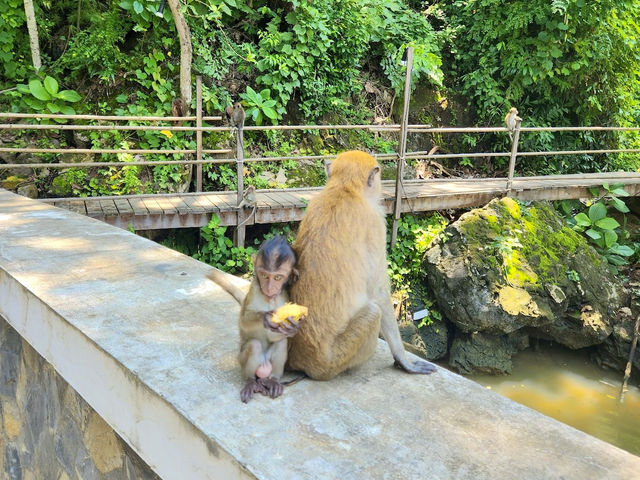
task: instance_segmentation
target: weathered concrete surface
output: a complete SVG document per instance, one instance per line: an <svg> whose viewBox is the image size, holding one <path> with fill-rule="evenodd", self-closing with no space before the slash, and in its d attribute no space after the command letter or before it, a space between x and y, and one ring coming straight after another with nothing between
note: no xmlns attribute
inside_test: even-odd
<svg viewBox="0 0 640 480"><path fill-rule="evenodd" d="M304 381L289 388L276 401L261 397L244 406L239 400L240 379L235 357L237 346L236 317L238 309L233 300L204 278L207 266L122 230L0 190L0 313L20 332L163 479L235 478L284 479L552 479L636 479L640 470L639 458L510 401L442 368L429 377L407 375L391 368L392 358L382 341L374 358L362 368L329 382Z"/></svg>

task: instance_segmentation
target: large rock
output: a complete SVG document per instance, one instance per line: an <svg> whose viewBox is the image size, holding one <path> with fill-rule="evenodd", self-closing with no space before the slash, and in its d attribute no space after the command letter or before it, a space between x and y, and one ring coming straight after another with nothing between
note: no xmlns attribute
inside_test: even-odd
<svg viewBox="0 0 640 480"><path fill-rule="evenodd" d="M548 338L574 349L602 343L613 331L615 312L627 302L621 283L609 271L605 262L581 236L566 226L550 204L542 202L525 207L510 198L503 198L465 214L447 228L439 241L427 252L424 263L429 283L443 312L464 335L479 332L500 337L525 329L529 335Z"/></svg>
<svg viewBox="0 0 640 480"><path fill-rule="evenodd" d="M484 374L495 375L511 373L513 365L511 359L513 355L529 346L528 336L523 332L517 332L507 335L487 335L482 333L464 334L458 334L452 344L449 357L449 365L464 374Z"/></svg>

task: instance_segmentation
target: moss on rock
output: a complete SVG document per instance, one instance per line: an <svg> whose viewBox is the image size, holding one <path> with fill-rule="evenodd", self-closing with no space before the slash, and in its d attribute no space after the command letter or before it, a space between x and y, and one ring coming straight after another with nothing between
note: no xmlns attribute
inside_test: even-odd
<svg viewBox="0 0 640 480"><path fill-rule="evenodd" d="M521 204L511 198L495 199L484 207L466 213L447 228L441 238L426 254L424 263L429 284L444 314L464 334L482 332L486 335L502 336L524 329L529 333L554 340L571 348L580 348L601 343L612 333L613 313L627 301L620 283L607 269L606 263L582 237L567 226L548 202Z"/></svg>

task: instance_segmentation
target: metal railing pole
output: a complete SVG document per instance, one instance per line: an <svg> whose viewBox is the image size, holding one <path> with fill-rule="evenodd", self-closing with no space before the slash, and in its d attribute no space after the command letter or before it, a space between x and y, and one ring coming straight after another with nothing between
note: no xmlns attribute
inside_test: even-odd
<svg viewBox="0 0 640 480"><path fill-rule="evenodd" d="M509 170L506 189L506 194L509 195L511 194L513 180L518 147L519 138L521 125L521 119L517 118L516 120L516 124L513 135L513 140L511 153L510 158Z"/></svg>
<svg viewBox="0 0 640 480"><path fill-rule="evenodd" d="M202 128L202 81L201 76L196 76L196 126L198 129L196 133L196 160L201 161L202 159L202 131L198 128ZM198 163L196 169L196 192L202 192L203 188L203 167L201 163Z"/></svg>
<svg viewBox="0 0 640 480"><path fill-rule="evenodd" d="M244 124L240 125L236 125L237 129L236 136L236 148L237 178L237 205L239 206L243 200L244 188L243 182L244 170L244 159L243 136ZM243 209L237 209L237 225L235 239L236 246L240 247L244 247L246 229L244 225L240 225L244 217L244 213Z"/></svg>
<svg viewBox="0 0 640 480"><path fill-rule="evenodd" d="M395 199L394 216L392 228L391 241L390 245L392 249L395 244L397 237L398 223L401 213L401 194L404 166L406 159L406 149L410 100L413 53L413 47L408 47L406 51L406 73L404 89L404 94L403 113L401 127L400 149L399 147L397 170L395 192Z"/></svg>

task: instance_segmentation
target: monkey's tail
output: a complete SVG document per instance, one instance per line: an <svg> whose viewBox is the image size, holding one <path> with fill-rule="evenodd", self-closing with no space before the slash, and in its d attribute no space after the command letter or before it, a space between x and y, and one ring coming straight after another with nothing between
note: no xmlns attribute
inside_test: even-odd
<svg viewBox="0 0 640 480"><path fill-rule="evenodd" d="M284 382L279 382L284 386L288 386L293 385L306 378L308 378L308 376L304 373L302 373L302 374L295 378L291 380Z"/></svg>
<svg viewBox="0 0 640 480"><path fill-rule="evenodd" d="M221 287L228 293L233 296L236 301L241 305L243 304L246 295L242 290L230 282L229 278L231 275L216 268L212 268L211 272L208 272L206 276Z"/></svg>
<svg viewBox="0 0 640 480"><path fill-rule="evenodd" d="M252 217L255 214L257 206L255 205L254 204L252 212L239 224L237 226L239 227L245 225Z"/></svg>

